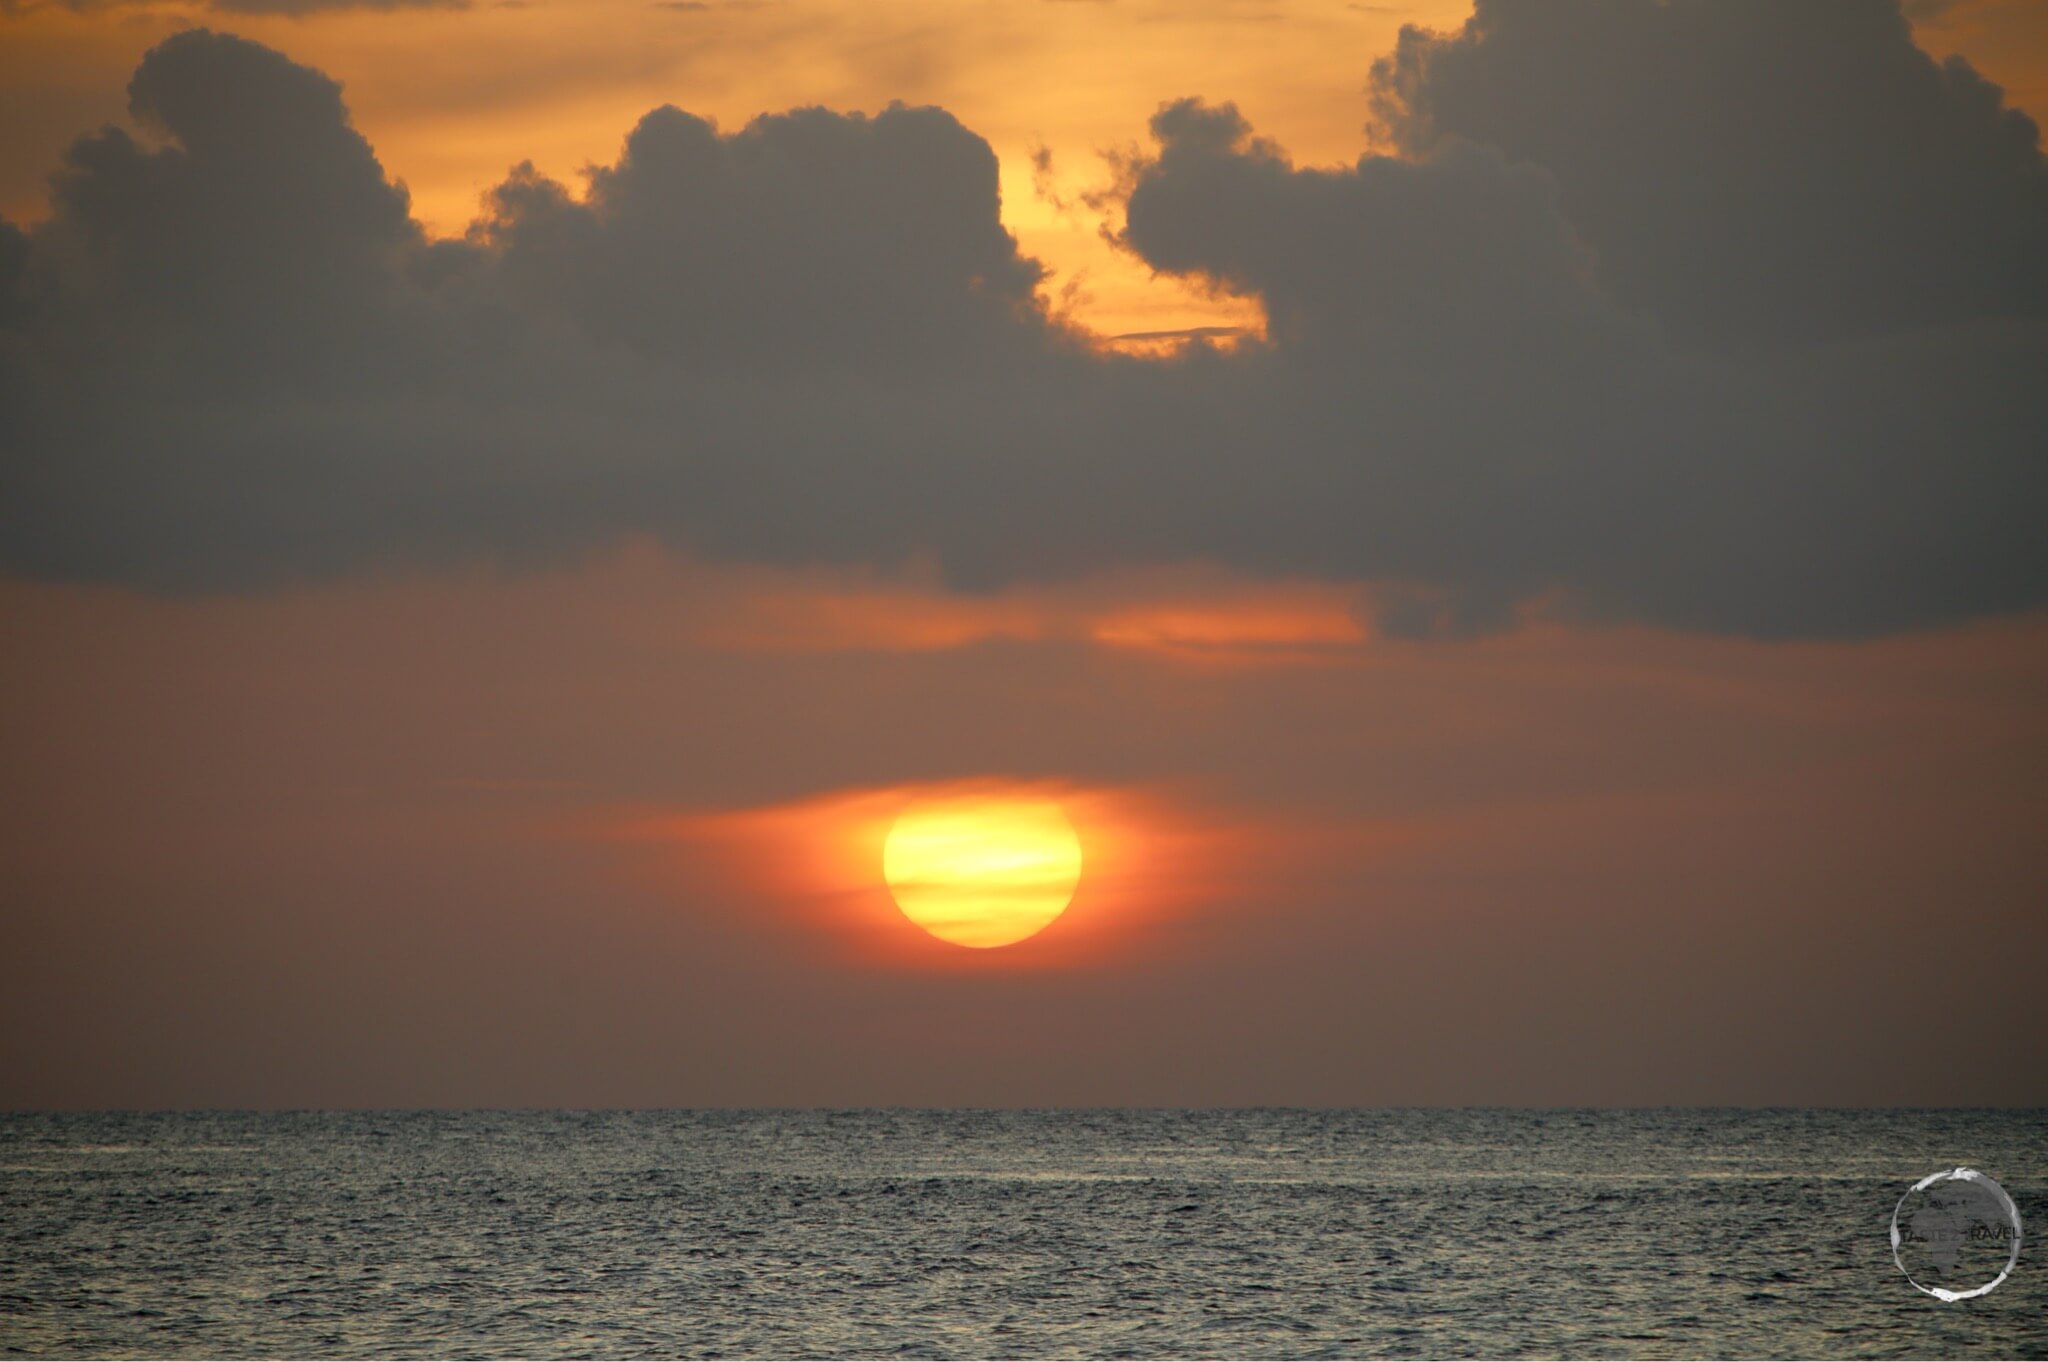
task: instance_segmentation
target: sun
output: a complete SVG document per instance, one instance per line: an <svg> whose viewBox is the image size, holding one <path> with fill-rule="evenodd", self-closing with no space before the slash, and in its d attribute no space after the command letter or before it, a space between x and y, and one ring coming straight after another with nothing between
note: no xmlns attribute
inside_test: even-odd
<svg viewBox="0 0 2048 1362"><path fill-rule="evenodd" d="M1060 916L1072 900L1083 867L1080 840L1060 804L1049 800L975 796L923 800L902 811L889 831L883 847L883 876L897 904L911 921L939 939L966 947L991 948L1009 945L1035 935Z"/></svg>

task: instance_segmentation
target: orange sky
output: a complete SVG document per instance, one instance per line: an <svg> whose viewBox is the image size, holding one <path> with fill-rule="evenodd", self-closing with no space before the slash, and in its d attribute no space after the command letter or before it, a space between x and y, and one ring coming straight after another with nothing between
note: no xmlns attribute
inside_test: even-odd
<svg viewBox="0 0 2048 1362"><path fill-rule="evenodd" d="M1419 335L1412 353L1343 331L1150 365L1031 333L1048 374L1171 381L1104 424L1084 390L1070 424L1019 421L1058 389L933 382L891 397L853 369L819 389L647 360L648 443L607 404L520 407L522 371L478 349L479 381L402 427L410 396L237 407L291 314L257 278L249 337L190 398L64 330L1 383L80 379L77 406L5 426L42 442L0 475L23 493L0 613L0 1106L470 1106L2017 1102L2048 1094L2031 998L1988 977L1952 994L1917 942L1965 942L1995 964L2048 958L2041 820L2048 807L2048 632L2029 544L2007 542L2037 491L2023 394L2034 317L1961 314L1953 353L1911 311L1809 353L1774 333L1739 364L1621 317L1579 368L1487 367L1571 337L1433 294L1464 259L1378 238L1376 258L1444 267L1398 304ZM1091 205L1168 98L1229 99L1301 164L1349 162L1367 148L1366 70L1404 23L1455 25L1463 5L1151 0L585 0L264 17L141 0L0 9L0 210L28 222L69 138L114 119L138 57L181 24L236 30L330 74L430 232L453 235L516 161L571 182L663 101L737 125L766 110L938 103L999 153L1005 224L1054 271L1046 296L1102 335L1259 323L1257 305L1156 278L1102 236L1121 212ZM1059 798L1087 865L1068 914L1016 946L967 954L910 927L881 884L880 831L908 801L968 787ZM1965 56L2035 114L2048 113L2048 6L2019 0L1914 4L1927 48ZM1543 198L1547 183L1497 159L1488 175L1514 194L1409 223L1413 239ZM725 388L746 388L730 456L686 427ZM901 532L858 535L873 487L929 501ZM992 577L929 560L1003 529ZM204 571L245 530L268 566L242 577ZM564 382L596 385L621 352L595 344ZM1540 241L1532 290L1583 262ZM880 430L849 441L823 393ZM454 313L465 339L499 324L489 309ZM235 251L194 292L250 274ZM1613 402L1615 427L1566 419ZM165 353L210 363L174 329Z"/></svg>
<svg viewBox="0 0 2048 1362"><path fill-rule="evenodd" d="M15 901L34 904L0 963L0 1017L11 1096L43 1105L1241 1102L1862 1102L1909 1084L1922 1101L1996 1102L2041 1091L2024 990L1972 986L1966 1005L1943 1004L1912 943L1929 935L1982 943L1989 960L2041 958L2039 816L2048 803L2048 621L2037 618L1860 644L1772 644L1535 623L1469 642L1357 642L1300 662L1236 667L1072 634L856 643L833 623L762 646L720 634L736 603L797 588L790 574L704 573L642 548L582 569L516 577L474 572L189 602L77 587L0 587L13 655L0 680L9 747L0 846ZM844 850L878 808L966 776L1059 787L1102 860L1066 920L1006 952L947 948L891 917L875 866ZM915 608L1002 615L1013 605L905 591ZM806 584L822 598L877 595L872 580L818 572ZM1070 599L1132 605L1129 584L1081 582ZM1427 1046L1395 1043L1427 1016Z"/></svg>
<svg viewBox="0 0 2048 1362"><path fill-rule="evenodd" d="M1114 177L1105 156L1137 145L1160 102L1188 95L1235 100L1257 128L1303 164L1348 163L1367 149L1366 70L1405 24L1454 28L1470 8L1458 0L1382 5L1330 0L895 0L783 0L666 6L643 0L583 0L449 9L331 12L303 18L209 12L193 4L143 3L80 11L49 3L0 20L0 212L22 220L41 215L43 180L72 136L123 115L122 89L141 54L173 29L199 22L261 40L341 80L355 118L432 233L460 234L485 191L522 159L572 184L583 165L610 162L639 115L667 101L735 128L757 114L810 104L871 112L894 100L941 105L992 144L1002 162L1003 217L1026 251L1051 265L1050 296L1074 284L1073 314L1103 334L1259 322L1254 303L1201 297L1112 250L1099 235L1107 218L1083 200ZM2021 0L1961 0L1920 9L1919 39L1931 52L1965 56L2040 120L2048 109L2048 8ZM1052 174L1035 185L1033 153L1049 151Z"/></svg>

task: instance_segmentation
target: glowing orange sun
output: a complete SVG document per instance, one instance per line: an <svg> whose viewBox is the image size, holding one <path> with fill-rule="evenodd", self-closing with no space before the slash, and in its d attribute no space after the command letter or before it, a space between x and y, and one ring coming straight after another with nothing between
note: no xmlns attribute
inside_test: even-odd
<svg viewBox="0 0 2048 1362"><path fill-rule="evenodd" d="M1060 805L1052 801L984 796L924 800L901 812L887 835L883 850L883 876L898 906L911 921L939 939L967 947L988 948L1008 945L1037 934L1059 916L1072 900L1083 867L1079 838Z"/></svg>

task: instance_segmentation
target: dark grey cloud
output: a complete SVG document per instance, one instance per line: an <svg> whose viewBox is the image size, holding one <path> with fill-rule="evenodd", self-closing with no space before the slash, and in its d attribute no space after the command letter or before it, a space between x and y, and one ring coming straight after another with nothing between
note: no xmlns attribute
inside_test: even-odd
<svg viewBox="0 0 2048 1362"><path fill-rule="evenodd" d="M1940 326L1884 327L1788 349L1776 339L1739 355L1670 344L1665 316L1628 303L1602 282L1599 255L1566 215L1567 190L1547 168L1453 137L1404 162L1368 156L1347 171L1296 170L1232 110L1186 102L1163 109L1151 126L1161 150L1134 171L1124 240L1153 264L1261 296L1272 321L1278 409L1265 412L1282 450L1237 504L1301 536L1283 557L1246 527L1216 526L1246 559L1336 573L1365 564L1372 575L1452 586L1450 622L1484 625L1545 588L1562 590L1583 607L1687 626L1766 634L1861 633L2040 603L2048 560L2028 526L2048 501L2042 446L2048 403L2019 373L2048 361L2048 327L1995 310Z"/></svg>
<svg viewBox="0 0 2048 1362"><path fill-rule="evenodd" d="M889 361L951 364L1005 360L1030 338L1040 267L1022 256L997 219L997 161L989 147L941 110L895 107L871 118L810 109L759 119L733 135L721 136L710 122L667 106L648 114L630 134L617 164L594 171L583 200L523 167L494 192L470 239L486 248L508 292L539 314L562 313L593 341L705 365L784 369Z"/></svg>
<svg viewBox="0 0 2048 1362"><path fill-rule="evenodd" d="M150 147L112 126L76 141L52 181L53 220L36 237L57 276L48 304L72 323L93 323L110 339L140 344L149 330L166 349L200 350L206 363L273 371L280 357L329 357L347 333L375 323L393 287L393 267L421 241L403 190L389 184L369 144L349 125L337 83L258 44L197 30L166 41L147 55L128 86L130 115L163 146Z"/></svg>
<svg viewBox="0 0 2048 1362"><path fill-rule="evenodd" d="M1769 0L1564 0L1536 5L1480 0L1464 29L1448 37L1405 28L1396 51L1373 66L1374 107L1383 130L1412 154L1458 139L1489 145L1556 175L1564 213L1596 253L1603 281L1682 336L1733 344L1802 340L1989 316L2038 318L2048 313L2048 184L2034 124L1959 57L1940 65L1918 48L1894 0L1830 0L1788 5Z"/></svg>
<svg viewBox="0 0 2048 1362"><path fill-rule="evenodd" d="M29 240L25 232L13 224L0 218L0 327L18 324L26 319L18 315L22 297L21 281L29 256Z"/></svg>
<svg viewBox="0 0 2048 1362"><path fill-rule="evenodd" d="M1583 284L1588 257L1558 209L1555 183L1543 169L1508 163L1493 149L1457 146L1421 163L1371 157L1344 171L1294 170L1278 148L1258 138L1233 107L1210 108L1190 99L1165 108L1151 122L1161 152L1143 166L1128 197L1124 242L1158 270L1204 276L1235 293L1256 294L1266 303L1269 331L1288 349L1323 355L1363 346L1411 358L1428 349L1450 367L1478 359L1478 349L1531 354L1558 328L1573 329L1583 317L1604 328L1623 323L1610 304Z"/></svg>
<svg viewBox="0 0 2048 1362"><path fill-rule="evenodd" d="M1772 636L1881 632L2044 604L2048 329L2032 291L2048 234L2032 208L2042 160L1981 80L1911 50L1895 13L1860 4L1722 7L1618 1L1481 11L1459 36L1409 35L1377 77L1382 114L1408 154L1334 170L1297 168L1229 106L1180 101L1153 119L1154 149L1125 167L1123 244L1156 268L1260 298L1272 341L1157 360L1094 353L1035 300L1042 272L1003 229L992 151L942 110L894 107L872 117L799 109L728 133L673 107L653 111L579 190L515 168L463 240L427 241L325 77L239 38L186 32L149 54L130 92L149 144L114 129L82 137L59 170L51 219L0 235L0 561L17 574L230 590L395 564L549 560L645 532L696 552L752 560L887 560L930 553L967 586L1170 558L1382 582L1394 628L1483 629L1538 596L1584 614ZM1940 214L1858 219L1836 201L1869 208L1886 138L1908 183L1947 189ZM1807 98L1759 89L1760 114L1729 111L1747 71L1801 73ZM1518 105L1547 42L1584 78ZM1701 209L1747 253L1668 216L1672 201ZM1667 125L1672 144L1660 160L1613 129ZM1857 285L1809 264L1829 233ZM1665 24L1713 27L1680 63Z"/></svg>

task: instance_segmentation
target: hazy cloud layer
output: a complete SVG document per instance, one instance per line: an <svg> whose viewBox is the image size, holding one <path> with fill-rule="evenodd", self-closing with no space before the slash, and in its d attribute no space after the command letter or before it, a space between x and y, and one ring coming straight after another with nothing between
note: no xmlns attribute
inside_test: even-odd
<svg viewBox="0 0 2048 1362"><path fill-rule="evenodd" d="M0 1101L15 1107L1334 1104L2042 1103L2048 1089L2035 994L1930 984L1927 942L1983 943L2013 963L2048 956L2039 812L2048 789L2048 630L2042 617L1911 638L1785 647L1629 630L1528 629L1488 640L1379 647L1333 665L1221 668L1076 638L907 652L731 647L720 621L772 628L776 570L699 568L645 553L556 574L450 573L268 597L163 600L75 587L0 583L14 653L0 673L8 759L0 769L0 885L10 948L0 952ZM1015 951L965 952L926 937L890 906L872 858L837 859L830 821L753 816L980 772L1139 797L1123 880L1114 812L1080 804L1091 878L1066 918ZM834 583L810 572L790 585L815 598Z"/></svg>
<svg viewBox="0 0 2048 1362"><path fill-rule="evenodd" d="M1458 36L1414 33L1373 72L1379 118L1405 154L1337 170L1298 170L1228 106L1181 101L1153 119L1154 152L1127 170L1125 244L1152 265L1262 299L1272 344L1156 362L1096 354L1035 301L1041 271L1001 228L993 153L942 110L892 108L872 117L800 109L727 134L673 107L651 112L582 192L515 168L463 241L427 241L325 77L248 41L184 32L149 53L129 90L144 141L112 128L79 139L56 174L53 217L25 233L0 223L0 568L33 575L216 589L478 554L545 560L646 531L697 552L773 561L936 558L959 580L987 584L1131 562L1186 558L1395 584L1397 628L1481 627L1535 596L1581 611L1761 634L1870 633L2048 601L2041 450L2048 427L2048 180L2033 127L1966 67L1920 54L1895 9L1863 0L1799 6L1608 1L1480 9Z"/></svg>

